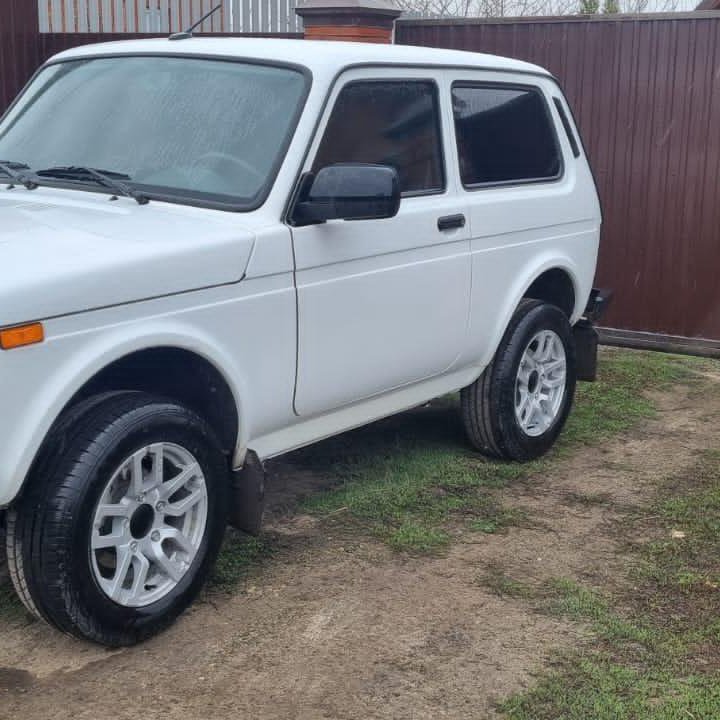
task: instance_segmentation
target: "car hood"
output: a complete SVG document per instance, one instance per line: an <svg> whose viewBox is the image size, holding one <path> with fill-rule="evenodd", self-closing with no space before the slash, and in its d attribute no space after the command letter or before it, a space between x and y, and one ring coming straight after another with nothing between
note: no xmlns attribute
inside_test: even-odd
<svg viewBox="0 0 720 720"><path fill-rule="evenodd" d="M126 197L111 202L107 195L46 189L31 191L0 189L0 326L32 321L237 282L243 277L254 243L254 233L236 226L238 215L156 202L141 206Z"/></svg>

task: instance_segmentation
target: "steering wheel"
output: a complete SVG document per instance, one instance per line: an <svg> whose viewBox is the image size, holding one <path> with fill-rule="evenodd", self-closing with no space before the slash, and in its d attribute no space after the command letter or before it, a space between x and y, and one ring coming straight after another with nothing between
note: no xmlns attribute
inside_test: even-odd
<svg viewBox="0 0 720 720"><path fill-rule="evenodd" d="M195 167L204 165L214 167L213 169L219 169L224 165L233 165L239 168L253 177L261 184L265 182L266 176L245 160L229 154L217 151L212 151L204 154L194 160L192 164Z"/></svg>

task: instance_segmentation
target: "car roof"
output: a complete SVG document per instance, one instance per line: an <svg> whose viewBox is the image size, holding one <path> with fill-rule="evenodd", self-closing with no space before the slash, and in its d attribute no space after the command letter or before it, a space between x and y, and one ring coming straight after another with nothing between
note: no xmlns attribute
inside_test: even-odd
<svg viewBox="0 0 720 720"><path fill-rule="evenodd" d="M53 56L52 61L103 55L157 54L162 55L175 54L240 58L291 64L307 67L315 75L334 75L343 68L366 64L392 65L457 66L491 70L549 75L548 71L539 66L513 59L488 54L414 46L291 39L232 37L200 37L171 41L166 38L121 41L81 46Z"/></svg>

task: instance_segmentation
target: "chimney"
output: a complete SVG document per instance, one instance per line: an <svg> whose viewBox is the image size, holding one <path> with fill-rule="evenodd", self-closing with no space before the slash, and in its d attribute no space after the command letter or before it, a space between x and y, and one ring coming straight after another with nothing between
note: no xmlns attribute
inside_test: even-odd
<svg viewBox="0 0 720 720"><path fill-rule="evenodd" d="M394 21L402 12L392 0L305 0L296 6L296 13L303 18L305 39L385 43L392 43Z"/></svg>

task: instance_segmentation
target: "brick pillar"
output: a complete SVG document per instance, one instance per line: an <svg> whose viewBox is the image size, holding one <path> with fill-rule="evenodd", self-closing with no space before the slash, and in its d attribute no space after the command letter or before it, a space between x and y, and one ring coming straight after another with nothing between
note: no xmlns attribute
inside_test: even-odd
<svg viewBox="0 0 720 720"><path fill-rule="evenodd" d="M400 15L401 11L392 0L304 0L297 5L296 12L304 19L305 39L332 40L381 43L391 43L394 20Z"/></svg>

